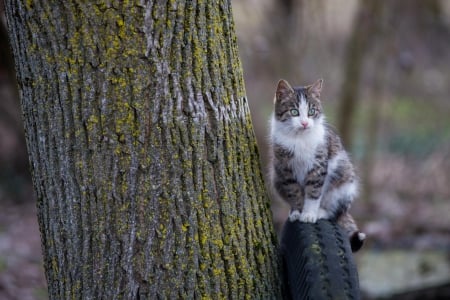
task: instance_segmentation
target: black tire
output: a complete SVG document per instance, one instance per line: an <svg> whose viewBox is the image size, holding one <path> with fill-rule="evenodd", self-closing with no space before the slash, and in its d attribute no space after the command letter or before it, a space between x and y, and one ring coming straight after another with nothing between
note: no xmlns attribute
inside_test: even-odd
<svg viewBox="0 0 450 300"><path fill-rule="evenodd" d="M332 300L341 299L360 299L359 283L357 269L353 257L348 238L342 229L336 224L327 220L319 220L316 224L287 221L284 226L281 239L281 254L283 262L283 271L286 299L301 300L307 299L314 300L328 299Z"/></svg>

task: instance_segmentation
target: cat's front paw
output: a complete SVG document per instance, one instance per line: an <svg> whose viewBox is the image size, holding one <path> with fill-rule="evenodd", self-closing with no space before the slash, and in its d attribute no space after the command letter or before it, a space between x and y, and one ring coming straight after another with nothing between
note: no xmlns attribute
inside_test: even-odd
<svg viewBox="0 0 450 300"><path fill-rule="evenodd" d="M301 215L299 211L297 210L292 210L289 215L289 217L288 217L290 222L295 222L293 221L299 220L300 222L300 217Z"/></svg>
<svg viewBox="0 0 450 300"><path fill-rule="evenodd" d="M313 212L302 212L300 216L300 221L306 223L314 223L316 222L318 218L318 214Z"/></svg>

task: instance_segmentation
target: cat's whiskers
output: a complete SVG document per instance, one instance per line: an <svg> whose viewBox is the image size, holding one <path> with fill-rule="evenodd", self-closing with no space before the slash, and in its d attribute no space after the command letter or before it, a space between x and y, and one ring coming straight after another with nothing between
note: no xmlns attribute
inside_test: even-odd
<svg viewBox="0 0 450 300"><path fill-rule="evenodd" d="M348 233L352 244L352 248L358 250L361 246L365 235L359 232L355 222L348 212L351 203L358 193L358 180L354 172L354 168L337 134L326 124L321 105L320 94L322 87L322 81L318 80L312 85L306 87L292 88L285 80L280 80L276 91L274 113L271 119L271 134L270 138L272 154L272 163L270 172L273 194L280 197L291 205L290 221L315 222L318 218L334 219L343 226Z"/></svg>

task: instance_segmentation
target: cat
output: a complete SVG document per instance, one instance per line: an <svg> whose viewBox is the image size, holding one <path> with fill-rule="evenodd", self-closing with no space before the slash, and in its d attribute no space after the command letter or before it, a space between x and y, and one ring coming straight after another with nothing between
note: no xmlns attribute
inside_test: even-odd
<svg viewBox="0 0 450 300"><path fill-rule="evenodd" d="M349 237L352 251L359 251L366 237L364 233L360 232L353 218L348 211L353 200L358 194L358 180L353 166L345 150L339 137L331 127L326 123L320 98L323 84L322 78L308 86L292 88L287 81L281 79L277 86L274 102L274 111L271 121L270 143L271 161L269 168L271 189L275 195L280 197L292 207L288 218L290 222L296 221L314 223L319 219L327 219L336 221L345 231Z"/></svg>

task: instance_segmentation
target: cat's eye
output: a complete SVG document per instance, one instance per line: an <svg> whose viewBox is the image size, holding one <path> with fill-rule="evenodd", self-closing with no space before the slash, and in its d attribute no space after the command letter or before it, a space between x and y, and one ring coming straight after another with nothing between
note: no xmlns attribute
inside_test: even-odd
<svg viewBox="0 0 450 300"><path fill-rule="evenodd" d="M311 107L310 109L309 107L308 116L312 116L315 115L316 111L317 110L313 107Z"/></svg>
<svg viewBox="0 0 450 300"><path fill-rule="evenodd" d="M291 109L290 112L292 116L298 116L299 115L299 111L296 109Z"/></svg>

